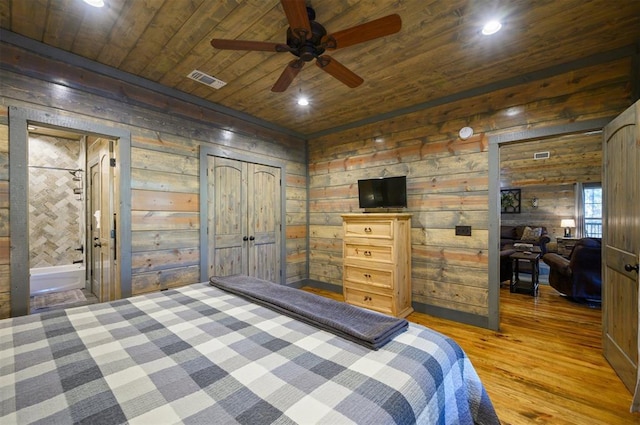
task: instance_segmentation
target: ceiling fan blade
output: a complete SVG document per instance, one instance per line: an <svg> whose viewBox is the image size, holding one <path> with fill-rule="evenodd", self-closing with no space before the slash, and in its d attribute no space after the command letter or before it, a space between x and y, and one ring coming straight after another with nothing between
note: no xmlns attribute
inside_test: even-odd
<svg viewBox="0 0 640 425"><path fill-rule="evenodd" d="M328 55L319 56L316 62L316 65L349 87L354 88L362 84L364 80L359 76Z"/></svg>
<svg viewBox="0 0 640 425"><path fill-rule="evenodd" d="M307 39L311 38L312 34L306 6L305 0L281 0L281 3L287 18L290 27L293 33L301 39Z"/></svg>
<svg viewBox="0 0 640 425"><path fill-rule="evenodd" d="M284 70L270 91L275 92L284 92L289 86L293 80L301 70L305 63L303 60L297 59L290 62Z"/></svg>
<svg viewBox="0 0 640 425"><path fill-rule="evenodd" d="M238 40L222 39L211 39L211 45L217 49L232 50L264 51L273 52L286 52L291 50L289 46L282 44L269 42L253 41Z"/></svg>
<svg viewBox="0 0 640 425"><path fill-rule="evenodd" d="M327 35L323 40L323 44L329 49L334 49L346 47L363 42L395 33L401 29L401 17L397 14L393 14L369 22Z"/></svg>

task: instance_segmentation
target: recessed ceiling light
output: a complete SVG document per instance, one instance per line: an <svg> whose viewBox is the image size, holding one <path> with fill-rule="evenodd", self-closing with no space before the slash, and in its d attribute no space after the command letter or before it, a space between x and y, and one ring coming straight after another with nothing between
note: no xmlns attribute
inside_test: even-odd
<svg viewBox="0 0 640 425"><path fill-rule="evenodd" d="M103 0L82 0L86 3L94 7L103 7L105 3L104 2Z"/></svg>
<svg viewBox="0 0 640 425"><path fill-rule="evenodd" d="M301 106L305 106L309 105L309 101L306 97L302 96L300 98L299 96L297 103Z"/></svg>
<svg viewBox="0 0 640 425"><path fill-rule="evenodd" d="M502 26L500 22L496 20L493 20L488 22L483 26L482 33L484 35L490 35L494 34L500 30Z"/></svg>

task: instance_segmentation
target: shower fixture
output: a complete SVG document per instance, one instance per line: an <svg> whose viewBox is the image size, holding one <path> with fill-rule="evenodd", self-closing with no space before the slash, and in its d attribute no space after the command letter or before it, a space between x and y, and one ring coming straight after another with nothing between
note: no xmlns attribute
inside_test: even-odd
<svg viewBox="0 0 640 425"><path fill-rule="evenodd" d="M79 169L76 170L68 170L68 171L72 176L73 174L73 181L82 181L82 176L79 174L83 172L83 170Z"/></svg>

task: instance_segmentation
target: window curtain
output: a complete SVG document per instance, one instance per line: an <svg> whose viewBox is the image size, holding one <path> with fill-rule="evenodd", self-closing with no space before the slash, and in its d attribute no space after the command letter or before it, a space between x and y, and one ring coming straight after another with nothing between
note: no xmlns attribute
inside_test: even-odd
<svg viewBox="0 0 640 425"><path fill-rule="evenodd" d="M582 238L585 233L584 208L584 186L582 182L578 182L574 184L575 204L575 214L576 226L574 238Z"/></svg>

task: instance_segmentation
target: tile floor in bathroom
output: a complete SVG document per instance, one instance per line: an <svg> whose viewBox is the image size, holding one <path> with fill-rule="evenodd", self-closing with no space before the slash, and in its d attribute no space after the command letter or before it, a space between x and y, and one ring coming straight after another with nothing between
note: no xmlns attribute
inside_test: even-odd
<svg viewBox="0 0 640 425"><path fill-rule="evenodd" d="M64 291L43 295L34 296L30 298L31 308L30 313L32 314L37 313L86 305L93 304L98 302L98 298L87 289L75 290ZM81 295L76 292L81 290Z"/></svg>

